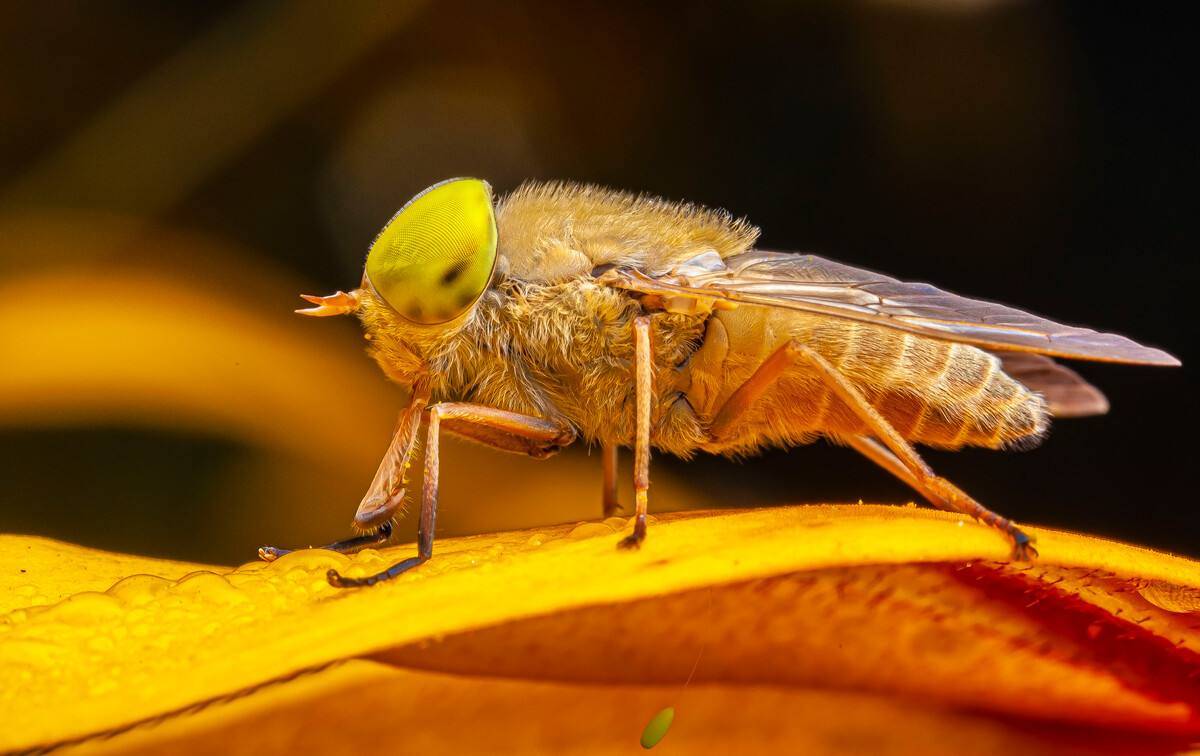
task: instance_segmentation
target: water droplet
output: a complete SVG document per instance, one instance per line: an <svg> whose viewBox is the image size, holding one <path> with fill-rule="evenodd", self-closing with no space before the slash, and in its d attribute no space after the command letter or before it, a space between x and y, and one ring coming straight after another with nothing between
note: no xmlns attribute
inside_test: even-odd
<svg viewBox="0 0 1200 756"><path fill-rule="evenodd" d="M580 540L595 537L612 535L614 531L607 524L599 522L585 522L579 524L566 535L566 539L571 540Z"/></svg>
<svg viewBox="0 0 1200 756"><path fill-rule="evenodd" d="M289 571L293 569L299 569L322 574L330 568L341 569L351 561L348 557L340 553L324 549L302 549L283 556L271 563L271 568L275 570Z"/></svg>
<svg viewBox="0 0 1200 756"><path fill-rule="evenodd" d="M223 577L215 573L204 571L199 571L186 576L179 581L175 588L178 593L186 595L195 595L209 601L225 604L247 603L249 599L237 588L232 585Z"/></svg>
<svg viewBox="0 0 1200 756"><path fill-rule="evenodd" d="M153 600L172 586L172 582L160 577L143 574L137 574L122 579L107 590L108 594L129 606L141 606Z"/></svg>
<svg viewBox="0 0 1200 756"><path fill-rule="evenodd" d="M1148 602L1160 608L1173 613L1193 613L1200 612L1200 589L1177 585L1163 581L1155 580L1137 591Z"/></svg>

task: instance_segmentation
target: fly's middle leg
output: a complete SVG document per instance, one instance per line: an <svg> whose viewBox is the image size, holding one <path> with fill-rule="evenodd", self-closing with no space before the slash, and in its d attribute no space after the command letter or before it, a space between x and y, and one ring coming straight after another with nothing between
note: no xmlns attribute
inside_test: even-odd
<svg viewBox="0 0 1200 756"><path fill-rule="evenodd" d="M650 435L654 399L653 360L650 338L650 317L640 316L634 319L633 326L635 350L635 399L634 489L635 501L634 532L619 543L619 548L634 549L640 546L646 535L646 519L648 506Z"/></svg>

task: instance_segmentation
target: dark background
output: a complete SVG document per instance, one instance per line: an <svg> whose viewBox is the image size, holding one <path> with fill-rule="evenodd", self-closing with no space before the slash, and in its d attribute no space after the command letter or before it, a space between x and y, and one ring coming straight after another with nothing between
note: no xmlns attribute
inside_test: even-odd
<svg viewBox="0 0 1200 756"><path fill-rule="evenodd" d="M374 6L264 3L45 2L6 6L0 40L0 207L5 213L99 210L232 242L320 293L356 285L366 244L405 199L436 180L461 174L485 176L502 192L528 177L583 180L724 207L762 226L764 247L810 251L981 298L1000 300L1067 323L1117 331L1180 356L1181 370L1078 364L1113 402L1109 416L1057 423L1045 444L1034 453L927 453L935 469L1013 519L1107 535L1198 556L1193 464L1196 257L1193 231L1196 122L1189 111L1196 92L1188 25L1159 5L901 0L858 3L752 2L734 5L519 2ZM245 500L238 505L239 529L212 525L232 517L227 480L254 448L236 438L143 423L37 422L0 416L0 528L183 558L232 561L251 555L257 539L298 540L298 527ZM790 501L908 500L912 494L845 450L819 445L744 463L656 460L655 476L685 480L735 506ZM340 536L354 500L321 503L304 532ZM16 276L42 263L40 251L4 249L0 275ZM172 77L214 71L210 88L189 92ZM443 535L486 528L470 518L449 523ZM541 510L505 523L531 525L556 519ZM300 81L303 92L277 103L274 95ZM244 123L253 128L225 145L222 135ZM0 371L22 370L21 361L0 356ZM285 75L256 79L276 65Z"/></svg>

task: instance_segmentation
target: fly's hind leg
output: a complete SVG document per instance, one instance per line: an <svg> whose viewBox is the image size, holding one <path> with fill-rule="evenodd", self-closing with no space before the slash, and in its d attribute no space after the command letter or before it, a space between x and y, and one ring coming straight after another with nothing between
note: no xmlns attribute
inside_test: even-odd
<svg viewBox="0 0 1200 756"><path fill-rule="evenodd" d="M933 496L929 493L922 491L920 479L911 472L900 459L875 439L867 436L856 435L837 436L837 440L846 444L924 496L937 508L947 511L958 512L950 503Z"/></svg>
<svg viewBox="0 0 1200 756"><path fill-rule="evenodd" d="M818 353L796 340L791 340L773 353L743 385L732 394L715 418L712 427L714 439L729 431L740 417L774 382L789 366L804 361L815 369L827 385L867 426L878 441L861 436L844 438L846 442L915 489L937 507L966 514L1004 533L1013 542L1013 558L1020 561L1027 561L1037 556L1032 539L1009 520L989 510L949 481L936 475L912 447L845 376Z"/></svg>
<svg viewBox="0 0 1200 756"><path fill-rule="evenodd" d="M1031 561L1037 554L1032 538L1007 519L988 509L949 481L937 475L890 423L874 408L851 382L818 353L803 345L798 345L799 355L814 367L837 396L859 416L882 446L851 442L855 447L909 484L937 507L966 514L1004 533L1013 543L1013 558L1018 561ZM877 452L888 451L896 460L890 464L886 457ZM898 473L900 467L905 471L905 476Z"/></svg>
<svg viewBox="0 0 1200 756"><path fill-rule="evenodd" d="M348 578L331 569L327 574L328 581L335 587L369 586L394 577L429 560L432 556L438 501L440 444L440 434L443 427L447 431L488 445L499 450L525 454L537 458L548 457L573 441L576 433L569 427L552 421L468 403L440 403L429 408L422 499L418 525L418 554L366 578Z"/></svg>
<svg viewBox="0 0 1200 756"><path fill-rule="evenodd" d="M638 549L646 536L646 519L648 506L650 433L654 397L653 360L650 339L650 317L640 316L634 319L633 328L635 351L635 409L634 482L635 508L633 533L620 541L618 547L624 549Z"/></svg>
<svg viewBox="0 0 1200 756"><path fill-rule="evenodd" d="M1030 561L1038 555L1033 539L1009 520L985 507L949 481L936 475L920 457L916 457L922 468L911 469L886 447L875 439L862 436L845 436L840 439L907 484L937 508L968 515L1006 534L1013 543L1013 558L1018 561Z"/></svg>

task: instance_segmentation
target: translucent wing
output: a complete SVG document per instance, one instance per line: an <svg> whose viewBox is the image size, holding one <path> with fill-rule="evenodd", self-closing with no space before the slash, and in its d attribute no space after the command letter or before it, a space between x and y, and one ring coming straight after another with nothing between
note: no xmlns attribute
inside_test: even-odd
<svg viewBox="0 0 1200 756"><path fill-rule="evenodd" d="M1043 396L1052 415L1058 418L1076 418L1107 414L1110 403L1100 390L1090 384L1074 371L1043 355L1025 352L996 352L997 356L1001 359L1004 372L1014 379Z"/></svg>
<svg viewBox="0 0 1200 756"><path fill-rule="evenodd" d="M615 268L606 272L599 280L614 286L668 298L687 297L784 308L849 319L941 339L969 343L989 350L1031 352L1065 358L1152 365L1180 365L1177 359L1166 352L1141 345L1123 336L1059 324L1014 308L955 295L922 283L910 283L815 256L755 250L719 261L704 255L655 277L631 268Z"/></svg>

